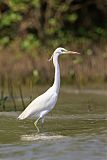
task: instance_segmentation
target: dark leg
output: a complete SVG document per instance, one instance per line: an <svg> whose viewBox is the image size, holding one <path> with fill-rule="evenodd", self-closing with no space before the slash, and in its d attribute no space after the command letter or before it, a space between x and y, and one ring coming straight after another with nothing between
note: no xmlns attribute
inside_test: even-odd
<svg viewBox="0 0 107 160"><path fill-rule="evenodd" d="M44 117L42 117L41 122L42 129L44 126Z"/></svg>

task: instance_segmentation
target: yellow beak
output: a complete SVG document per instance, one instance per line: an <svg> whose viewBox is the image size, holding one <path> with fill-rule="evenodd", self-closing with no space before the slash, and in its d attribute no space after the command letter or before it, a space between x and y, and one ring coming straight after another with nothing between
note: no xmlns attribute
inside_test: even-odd
<svg viewBox="0 0 107 160"><path fill-rule="evenodd" d="M67 51L63 54L81 54L79 52L71 51Z"/></svg>

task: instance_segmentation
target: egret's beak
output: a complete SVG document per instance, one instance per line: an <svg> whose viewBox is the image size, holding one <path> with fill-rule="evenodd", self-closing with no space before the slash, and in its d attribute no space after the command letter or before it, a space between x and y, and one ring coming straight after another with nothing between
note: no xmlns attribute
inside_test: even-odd
<svg viewBox="0 0 107 160"><path fill-rule="evenodd" d="M71 51L67 51L62 53L66 54L81 54L79 52Z"/></svg>
<svg viewBox="0 0 107 160"><path fill-rule="evenodd" d="M61 54L81 54L79 52L71 51L66 51ZM53 54L50 59L47 61L51 61L53 57Z"/></svg>

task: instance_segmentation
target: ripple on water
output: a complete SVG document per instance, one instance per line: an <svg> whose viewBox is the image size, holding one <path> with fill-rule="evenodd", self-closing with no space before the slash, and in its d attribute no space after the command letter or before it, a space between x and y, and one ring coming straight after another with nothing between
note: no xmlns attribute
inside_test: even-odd
<svg viewBox="0 0 107 160"><path fill-rule="evenodd" d="M35 134L31 134L29 135L21 135L21 141L35 141L42 140L40 141L51 140L59 140L67 138L68 138L70 137L59 135L51 135L45 134L41 134L33 135Z"/></svg>

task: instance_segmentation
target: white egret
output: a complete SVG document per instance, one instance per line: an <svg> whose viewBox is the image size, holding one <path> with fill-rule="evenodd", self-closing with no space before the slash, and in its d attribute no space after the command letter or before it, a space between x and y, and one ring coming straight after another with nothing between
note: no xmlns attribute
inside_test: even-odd
<svg viewBox="0 0 107 160"><path fill-rule="evenodd" d="M19 115L18 119L22 120L30 116L34 115L38 118L37 119L34 123L34 125L36 126L38 133L39 131L39 129L37 125L38 122L41 118L42 124L44 123L44 119L45 115L51 111L54 107L57 101L58 96L60 87L60 67L58 61L58 59L59 55L66 54L79 54L78 52L70 51L67 50L63 48L60 47L56 49L53 54L49 60L49 61L53 59L53 63L55 68L55 73L54 82L52 86L53 87L51 87L44 93L32 101L24 111Z"/></svg>

